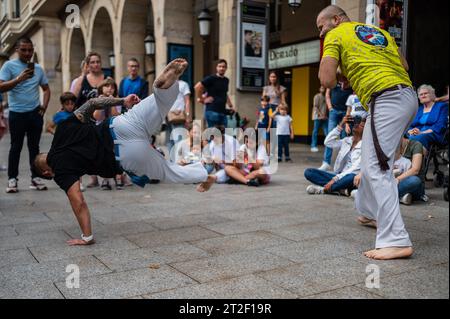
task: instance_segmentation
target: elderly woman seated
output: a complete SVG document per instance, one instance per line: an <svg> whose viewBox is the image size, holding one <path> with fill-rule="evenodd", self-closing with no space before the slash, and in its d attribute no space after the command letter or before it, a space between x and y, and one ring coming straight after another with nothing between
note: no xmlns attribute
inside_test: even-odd
<svg viewBox="0 0 450 319"><path fill-rule="evenodd" d="M448 121L448 104L441 102L436 102L436 97L434 87L427 85L422 85L418 91L419 99L421 104L414 120L408 130L408 137L412 140L418 141L423 145L426 150L430 149L432 143L443 143Z"/></svg>

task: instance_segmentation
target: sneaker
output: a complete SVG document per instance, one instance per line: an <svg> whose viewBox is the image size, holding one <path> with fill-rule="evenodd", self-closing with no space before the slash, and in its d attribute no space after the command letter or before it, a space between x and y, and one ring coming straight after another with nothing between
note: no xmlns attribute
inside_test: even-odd
<svg viewBox="0 0 450 319"><path fill-rule="evenodd" d="M34 190L43 191L48 189L46 185L44 184L40 178L36 177L37 178L32 178L31 183L29 188Z"/></svg>
<svg viewBox="0 0 450 319"><path fill-rule="evenodd" d="M249 181L248 181L247 185L253 187L259 187L260 185L259 181L257 179L253 179Z"/></svg>
<svg viewBox="0 0 450 319"><path fill-rule="evenodd" d="M327 171L331 171L334 169L327 163L323 162L322 166L318 168L320 169L318 170Z"/></svg>
<svg viewBox="0 0 450 319"><path fill-rule="evenodd" d="M91 180L91 181L87 186L87 188L94 188L100 186L98 182L98 180Z"/></svg>
<svg viewBox="0 0 450 319"><path fill-rule="evenodd" d="M279 158L278 161L278 163L281 163L282 161L283 160Z"/></svg>
<svg viewBox="0 0 450 319"><path fill-rule="evenodd" d="M286 161L284 162L287 162L292 163L293 161L289 158L288 158L284 160Z"/></svg>
<svg viewBox="0 0 450 319"><path fill-rule="evenodd" d="M429 202L430 199L428 195L425 194L421 196L420 199L421 201L425 202Z"/></svg>
<svg viewBox="0 0 450 319"><path fill-rule="evenodd" d="M356 197L356 195L358 191L359 190L355 189L351 191L350 196L351 198L355 199Z"/></svg>
<svg viewBox="0 0 450 319"><path fill-rule="evenodd" d="M8 185L6 189L6 193L17 193L18 191L17 183L17 179L15 178L13 178L8 180Z"/></svg>
<svg viewBox="0 0 450 319"><path fill-rule="evenodd" d="M101 189L104 190L112 190L112 188L108 180L107 181L106 179L102 181Z"/></svg>
<svg viewBox="0 0 450 319"><path fill-rule="evenodd" d="M317 147L312 147L311 150L312 153L316 153L320 151L319 150Z"/></svg>
<svg viewBox="0 0 450 319"><path fill-rule="evenodd" d="M82 183L80 183L80 190L81 192L85 192L86 189Z"/></svg>
<svg viewBox="0 0 450 319"><path fill-rule="evenodd" d="M406 194L400 199L400 203L401 203L408 206L412 204L413 198L412 194L408 193Z"/></svg>
<svg viewBox="0 0 450 319"><path fill-rule="evenodd" d="M315 185L310 185L306 188L306 192L311 195L316 195L324 194L324 187L319 186Z"/></svg>

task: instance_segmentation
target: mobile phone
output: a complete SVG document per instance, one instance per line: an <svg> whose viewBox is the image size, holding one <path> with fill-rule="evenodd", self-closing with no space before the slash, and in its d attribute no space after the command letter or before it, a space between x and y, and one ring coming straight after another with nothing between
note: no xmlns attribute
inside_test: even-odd
<svg viewBox="0 0 450 319"><path fill-rule="evenodd" d="M35 63L30 61L30 62L27 63L27 68L33 70L32 75L33 77L34 75Z"/></svg>

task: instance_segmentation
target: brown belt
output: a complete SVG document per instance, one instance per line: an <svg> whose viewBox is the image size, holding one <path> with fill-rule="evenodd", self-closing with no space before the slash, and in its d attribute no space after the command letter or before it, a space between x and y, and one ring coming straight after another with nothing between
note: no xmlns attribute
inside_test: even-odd
<svg viewBox="0 0 450 319"><path fill-rule="evenodd" d="M374 118L375 110L375 105L376 99L385 93L391 91L396 91L401 89L411 87L406 85L401 84L376 92L371 95L370 105L371 119L371 127L374 145L379 164L382 171L386 171L390 169L388 162L389 162L389 158L387 156L383 151L380 145L375 127L375 122Z"/></svg>

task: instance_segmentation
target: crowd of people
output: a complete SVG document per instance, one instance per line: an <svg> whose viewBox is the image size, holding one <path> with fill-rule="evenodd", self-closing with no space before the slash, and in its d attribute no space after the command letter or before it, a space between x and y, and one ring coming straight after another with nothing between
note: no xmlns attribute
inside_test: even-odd
<svg viewBox="0 0 450 319"><path fill-rule="evenodd" d="M318 134L320 129L324 131L325 139L324 144L326 148L323 165L319 169L311 168L304 171L305 178L313 184L306 188L308 194L337 194L355 197L361 177L361 141L366 119L369 114L362 105L360 99L346 83L340 83L333 89L320 88L313 100L313 116L314 126L311 147L311 152L318 152ZM397 150L394 165L394 172L397 183L400 203L410 205L415 201L422 201L426 202L430 199L425 193L425 158L431 145L435 143L443 143L448 125L448 94L440 98L436 96L435 89L430 85L421 85L417 91L417 95L420 105L416 116L404 134L402 141ZM333 151L337 152L334 168L330 166ZM336 127L334 119L344 115L340 122ZM343 110L347 108L345 116ZM333 98L336 94L339 98Z"/></svg>
<svg viewBox="0 0 450 319"><path fill-rule="evenodd" d="M121 189L134 183L139 186L160 181L179 183L197 183L199 192L207 191L215 183L230 183L257 187L271 182L271 161L292 162L289 144L294 138L293 120L289 113L286 88L281 85L275 72L270 73L267 86L262 90L254 128L247 130L248 119L242 119L228 94L230 80L225 76L228 66L227 60L218 60L215 74L206 77L194 86L195 100L204 106L204 117L207 129L202 131L203 123L193 120L190 86L179 78L188 66L185 60L178 59L170 63L154 83L153 94L149 96L149 83L139 76L139 61L133 57L127 62L128 75L118 83L103 73L101 55L91 51L81 65L81 75L73 80L70 91L60 95L61 108L48 124L47 131L55 135L50 153L40 154L39 147L45 113L50 100L50 89L43 68L32 61L34 50L32 41L22 37L17 43L18 58L5 63L0 71L0 92L8 92L8 124L11 137L11 147L8 160L8 178L7 193L17 193L20 155L25 135L28 143L31 174L30 188L37 190L48 189L40 177L53 178L68 196L83 232L81 240L74 240L72 244L81 245L93 243L89 212L81 194L85 189L80 177L91 174L87 188L100 187L104 190ZM313 100L312 119L314 123L311 152L318 152L318 133L321 128L325 136L323 160L321 167L305 169L304 177L313 184L305 188L308 194L343 194L354 197L361 224L378 228L376 249L365 253L368 258L387 259L407 257L412 254L412 246L400 215L399 202L409 205L415 200L428 201L425 191L425 159L432 143L443 143L448 125L448 95L437 99L433 86L423 84L415 93L407 73L408 65L394 44L381 46L380 56L374 56L368 47L362 46L360 51L348 49L354 30L374 34L390 43L392 39L384 32L370 26L353 23L339 7L331 6L321 12L316 22L322 37L326 36L319 76L322 86ZM376 73L369 64L363 67L377 76L362 72L349 74L348 70L362 68L355 62L364 51L369 59L377 60L384 54L384 59ZM156 136L166 126L168 157L155 145ZM0 112L0 138L6 130L4 112ZM360 39L365 46L377 45L366 39ZM45 92L42 105L39 96L40 87ZM332 165L333 152L337 152L333 169ZM410 123L408 130L400 131ZM401 141L393 142L403 134Z"/></svg>

